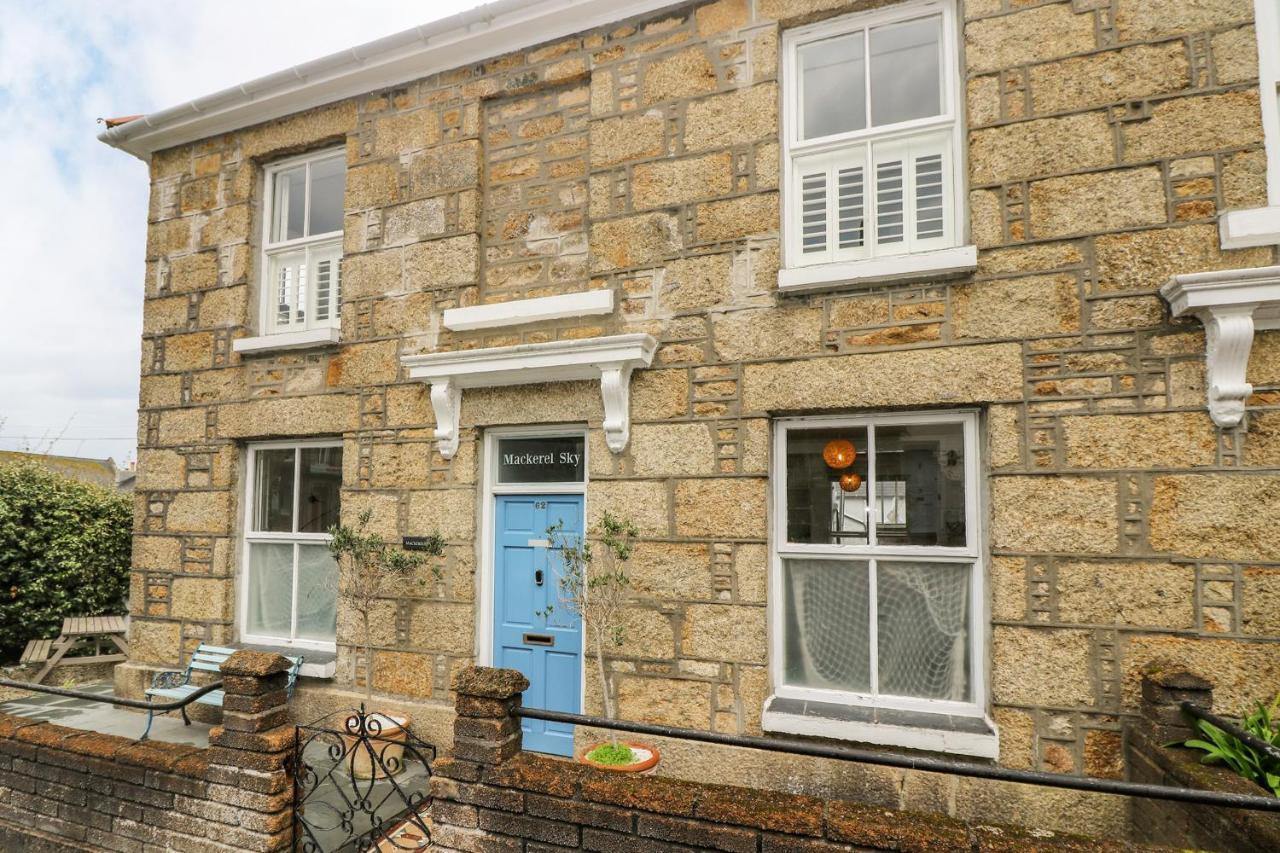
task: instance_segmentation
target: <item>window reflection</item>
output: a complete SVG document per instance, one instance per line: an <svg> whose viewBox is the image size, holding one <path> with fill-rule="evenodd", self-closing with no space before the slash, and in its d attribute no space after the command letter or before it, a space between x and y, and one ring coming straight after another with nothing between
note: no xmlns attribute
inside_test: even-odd
<svg viewBox="0 0 1280 853"><path fill-rule="evenodd" d="M961 547L965 545L964 467L963 432L961 424L919 424L906 426L882 426L876 428L876 487L888 492L881 497L877 531L877 544L890 544Z"/></svg>
<svg viewBox="0 0 1280 853"><path fill-rule="evenodd" d="M789 432L787 450L787 505L788 541L804 543L864 545L868 543L866 432L866 428L840 428ZM830 442L850 441L858 454L853 463L845 468L833 468L823 457L823 452ZM861 482L857 488L850 490L848 481L842 486L841 476L855 473Z"/></svg>
<svg viewBox="0 0 1280 853"><path fill-rule="evenodd" d="M787 538L791 543L865 545L871 543L869 527L874 527L877 545L896 545L964 547L966 540L963 426L957 423L874 427L876 454L874 475L869 475L866 453L868 435L865 427L789 431L787 445ZM856 460L844 469L831 466L822 454L832 441L851 441L858 453ZM848 474L856 474L860 482L851 483Z"/></svg>

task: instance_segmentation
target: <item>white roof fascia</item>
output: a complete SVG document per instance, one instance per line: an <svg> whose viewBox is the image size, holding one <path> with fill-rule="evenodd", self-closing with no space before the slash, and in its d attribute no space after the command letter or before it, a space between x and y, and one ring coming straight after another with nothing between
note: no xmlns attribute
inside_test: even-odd
<svg viewBox="0 0 1280 853"><path fill-rule="evenodd" d="M277 72L173 107L167 108L104 131L97 139L146 161L156 151L202 139L497 57L510 52L678 4L670 0L499 0L479 7Z"/></svg>

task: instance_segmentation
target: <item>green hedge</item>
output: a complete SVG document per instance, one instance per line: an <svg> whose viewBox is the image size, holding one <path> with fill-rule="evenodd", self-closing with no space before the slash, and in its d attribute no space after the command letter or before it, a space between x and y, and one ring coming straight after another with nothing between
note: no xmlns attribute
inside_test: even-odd
<svg viewBox="0 0 1280 853"><path fill-rule="evenodd" d="M56 636L64 616L123 614L129 581L132 502L127 495L71 479L30 461L0 465L0 660L16 660L28 639Z"/></svg>

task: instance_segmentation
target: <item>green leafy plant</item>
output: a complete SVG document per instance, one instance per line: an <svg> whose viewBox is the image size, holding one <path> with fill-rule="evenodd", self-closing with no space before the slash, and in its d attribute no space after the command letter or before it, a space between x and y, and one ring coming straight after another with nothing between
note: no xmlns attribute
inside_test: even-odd
<svg viewBox="0 0 1280 853"><path fill-rule="evenodd" d="M632 588L631 580L624 569L632 554L638 530L632 522L605 512L597 529L599 552L585 537L565 533L563 520L548 528L547 535L553 547L560 549L563 565L558 584L559 600L565 608L580 617L591 640L607 719L615 719L610 679L605 664L605 650L622 646L625 638L621 622L622 610ZM625 764L631 761L631 749L618 743L615 733L610 744L616 751L625 751L628 759L611 763ZM555 608L549 605L541 614L549 617Z"/></svg>
<svg viewBox="0 0 1280 853"><path fill-rule="evenodd" d="M1280 761L1263 753L1206 720L1197 720L1197 728L1207 739L1194 738L1186 740L1182 745L1207 753L1200 760L1201 764L1222 763L1238 775L1267 789L1275 796L1280 797ZM1256 709L1241 721L1241 728L1272 746L1280 747L1280 694L1268 705L1258 701Z"/></svg>
<svg viewBox="0 0 1280 853"><path fill-rule="evenodd" d="M367 509L359 514L355 527L342 524L331 526L329 548L339 567L338 593L357 614L361 630L360 643L365 659L365 699L371 703L373 688L373 660L371 632L371 615L379 601L407 593L417 577L417 569L431 557L438 557L444 554L444 541L438 532L425 537L426 543L422 553L405 552L376 533L367 531L372 513ZM439 566L430 567L437 580L442 576Z"/></svg>
<svg viewBox="0 0 1280 853"><path fill-rule="evenodd" d="M625 745L614 743L608 743L595 747L586 755L589 760L606 765L624 765L632 763L635 757L631 748Z"/></svg>
<svg viewBox="0 0 1280 853"><path fill-rule="evenodd" d="M0 660L13 660L29 639L54 636L66 616L124 613L129 581L133 506L129 495L60 475L32 461L20 460L0 465Z"/></svg>

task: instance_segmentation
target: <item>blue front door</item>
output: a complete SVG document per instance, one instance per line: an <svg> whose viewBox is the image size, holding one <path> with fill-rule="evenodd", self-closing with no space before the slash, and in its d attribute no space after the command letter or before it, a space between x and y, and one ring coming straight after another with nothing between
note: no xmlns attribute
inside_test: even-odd
<svg viewBox="0 0 1280 853"><path fill-rule="evenodd" d="M580 621L559 599L558 579L562 563L548 541L547 528L563 520L563 534L581 536L583 529L583 497L579 495L514 495L496 497L494 666L520 670L531 682L523 698L525 706L574 713L580 711L582 642ZM573 726L526 719L522 721L524 749L566 756L573 755Z"/></svg>

